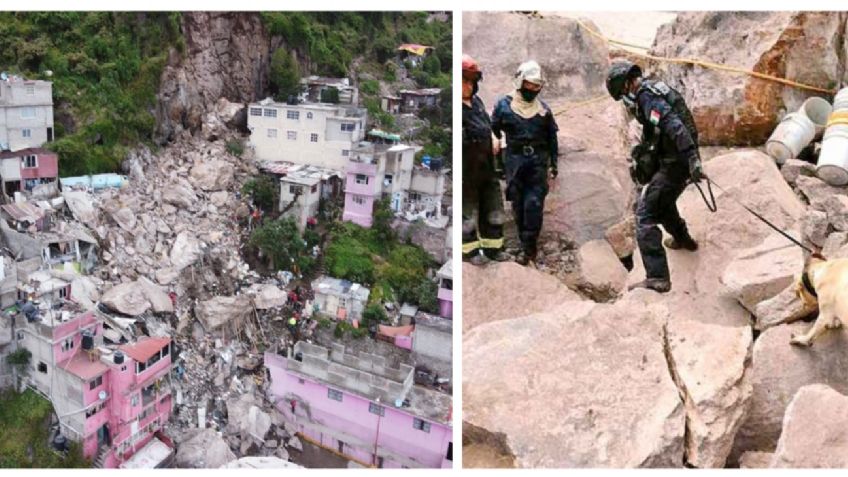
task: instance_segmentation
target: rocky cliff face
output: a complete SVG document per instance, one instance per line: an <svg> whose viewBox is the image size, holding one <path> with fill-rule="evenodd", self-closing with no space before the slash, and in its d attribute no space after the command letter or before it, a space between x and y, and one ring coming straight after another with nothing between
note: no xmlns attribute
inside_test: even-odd
<svg viewBox="0 0 848 477"><path fill-rule="evenodd" d="M159 102L156 112L158 126L157 140L162 143L172 140L183 130L195 132L201 129L203 117L222 97L234 103L244 103L263 98L268 89L268 75L270 60L270 39L258 13L212 12L185 12L182 17L182 29L186 42L185 52L181 54L175 50L171 52L168 63L163 72L158 96Z"/></svg>
<svg viewBox="0 0 848 477"><path fill-rule="evenodd" d="M820 88L833 89L840 87L846 81L846 22L848 14L831 12L686 12L678 15L675 21L660 28L650 53L657 56L691 58L718 63L784 78ZM802 90L740 74L734 74L687 64L657 62L648 66L649 70L683 93L698 125L702 145L748 146L764 143L783 113L795 111L807 97L827 94Z"/></svg>

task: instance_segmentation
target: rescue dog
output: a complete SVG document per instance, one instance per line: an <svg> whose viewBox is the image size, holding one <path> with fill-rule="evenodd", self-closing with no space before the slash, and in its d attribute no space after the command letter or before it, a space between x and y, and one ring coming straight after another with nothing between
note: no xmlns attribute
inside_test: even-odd
<svg viewBox="0 0 848 477"><path fill-rule="evenodd" d="M797 336L793 333L790 343L795 345L806 346L811 346L816 339L827 330L836 329L842 326L841 318L848 318L848 259L839 259L829 260L817 253L813 253L808 261L800 278L796 284L796 293L806 307L814 309L818 304L819 314L811 329L807 333Z"/></svg>

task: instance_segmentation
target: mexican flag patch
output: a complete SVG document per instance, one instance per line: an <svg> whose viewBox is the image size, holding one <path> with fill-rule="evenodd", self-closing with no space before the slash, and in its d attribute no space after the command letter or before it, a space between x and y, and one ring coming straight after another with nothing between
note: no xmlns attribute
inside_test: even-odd
<svg viewBox="0 0 848 477"><path fill-rule="evenodd" d="M658 124L660 120L660 112L657 110L652 110L650 113L650 123L654 125L654 126L658 125Z"/></svg>

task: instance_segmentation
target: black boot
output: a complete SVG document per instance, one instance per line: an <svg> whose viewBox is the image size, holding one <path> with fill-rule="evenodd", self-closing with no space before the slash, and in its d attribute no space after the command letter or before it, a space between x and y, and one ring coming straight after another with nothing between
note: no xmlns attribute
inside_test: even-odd
<svg viewBox="0 0 848 477"><path fill-rule="evenodd" d="M671 283L669 279L649 278L634 284L628 287L628 291L630 291L639 288L645 288L653 290L659 293L668 293L671 289Z"/></svg>
<svg viewBox="0 0 848 477"><path fill-rule="evenodd" d="M690 237L688 237L679 241L672 237L665 239L663 243L667 249L675 250L684 249L690 251L697 251L699 245Z"/></svg>
<svg viewBox="0 0 848 477"><path fill-rule="evenodd" d="M503 262L511 260L513 257L501 249L485 249L485 255L491 260L499 262Z"/></svg>
<svg viewBox="0 0 848 477"><path fill-rule="evenodd" d="M537 257L537 248L535 243L531 244L525 244L521 253L516 261L521 265L526 266L531 262L535 262Z"/></svg>

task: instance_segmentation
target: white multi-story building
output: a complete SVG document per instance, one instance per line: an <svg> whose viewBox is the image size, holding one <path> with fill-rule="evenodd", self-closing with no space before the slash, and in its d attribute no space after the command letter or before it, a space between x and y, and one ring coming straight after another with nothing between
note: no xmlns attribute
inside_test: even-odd
<svg viewBox="0 0 848 477"><path fill-rule="evenodd" d="M39 147L53 140L53 122L52 83L47 81L33 80L28 80L15 76L8 76L4 76L0 80L0 150L10 150L14 151L27 148Z"/></svg>
<svg viewBox="0 0 848 477"><path fill-rule="evenodd" d="M250 142L255 151L256 158L261 161L286 161L294 163L330 168L342 171L346 169L350 154L355 145L364 138L367 116L366 109L348 106L317 103L288 104L274 102L269 98L257 103L250 104L248 112L248 127L251 132Z"/></svg>

